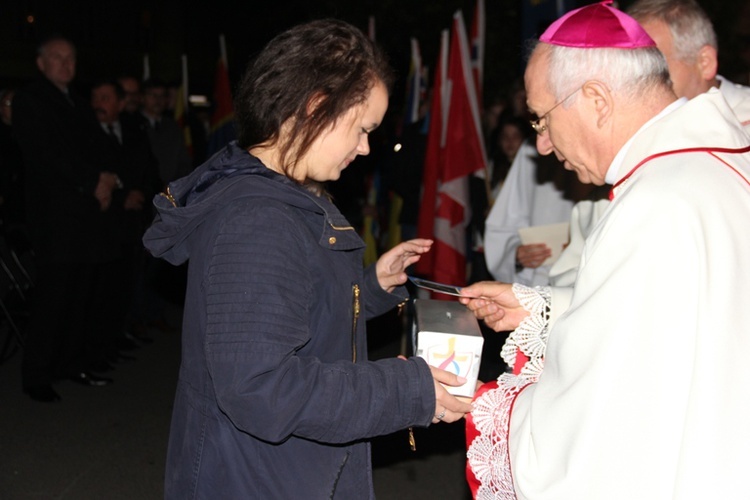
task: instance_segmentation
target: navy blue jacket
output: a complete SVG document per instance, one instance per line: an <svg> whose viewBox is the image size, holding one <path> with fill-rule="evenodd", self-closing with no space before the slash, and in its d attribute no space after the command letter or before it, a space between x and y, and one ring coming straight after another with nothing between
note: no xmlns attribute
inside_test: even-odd
<svg viewBox="0 0 750 500"><path fill-rule="evenodd" d="M406 298L403 288L391 295L380 288L373 268L363 270L363 241L334 205L265 167L259 160L232 144L188 176L170 184L169 197L156 196L157 218L144 237L145 246L154 254L176 264L189 260L188 287L184 315L182 360L170 434L165 487L165 498L182 500L197 498L363 499L374 498L368 438L412 426L428 426L435 412L434 384L428 367L422 359L366 361L365 321L392 308Z"/></svg>

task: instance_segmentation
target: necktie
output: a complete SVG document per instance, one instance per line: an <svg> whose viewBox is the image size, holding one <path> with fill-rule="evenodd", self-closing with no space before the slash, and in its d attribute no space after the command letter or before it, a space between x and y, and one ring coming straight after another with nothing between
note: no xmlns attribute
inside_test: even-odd
<svg viewBox="0 0 750 500"><path fill-rule="evenodd" d="M120 144L120 140L118 136L115 131L115 129L112 123L108 124L107 123L107 128L110 135L118 144Z"/></svg>

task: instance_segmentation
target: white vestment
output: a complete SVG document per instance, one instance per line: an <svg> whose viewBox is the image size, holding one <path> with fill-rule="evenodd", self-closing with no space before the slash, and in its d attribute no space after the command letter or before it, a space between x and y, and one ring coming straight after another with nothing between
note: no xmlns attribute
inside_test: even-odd
<svg viewBox="0 0 750 500"><path fill-rule="evenodd" d="M750 87L734 83L717 74L717 79L720 83L719 90L745 129L750 133Z"/></svg>
<svg viewBox="0 0 750 500"><path fill-rule="evenodd" d="M522 390L513 403L508 441L514 491L521 500L594 500L737 499L750 497L746 476L750 467L750 269L750 154L701 151L666 155L650 159L614 190L614 198L586 241L574 291L550 288L553 316L538 337L547 343L539 381ZM739 149L750 147L750 139L717 90L699 96L637 133L616 175L619 181L641 162L657 153L696 147ZM473 471L485 482L477 498L505 498L489 477L501 478L496 462L483 463L491 447L470 445L468 456ZM487 423L507 421L508 402L492 406L496 389L478 398L474 405L482 408L482 415L473 414L476 426L484 434L473 442L481 444L487 429L496 430L495 442L504 439L504 431ZM519 383L511 375L500 376L501 388Z"/></svg>
<svg viewBox="0 0 750 500"><path fill-rule="evenodd" d="M570 222L570 241L565 249L549 270L549 284L559 287L568 286L573 286L585 239L608 204L608 200L600 200L595 202L587 201L582 201L571 211ZM717 79L720 83L719 90L740 122L748 133L750 133L750 87L730 82L718 74Z"/></svg>
<svg viewBox="0 0 750 500"><path fill-rule="evenodd" d="M517 248L521 245L518 229L533 226L550 224L568 221L574 202L564 197L564 192L553 182L537 182L537 164L541 160L533 143L524 142L514 160L498 196L485 222L484 248L487 267L489 271L496 280L508 283L516 282L528 285L548 285L548 274L550 266L541 266L535 269L525 268L517 273L515 268Z"/></svg>

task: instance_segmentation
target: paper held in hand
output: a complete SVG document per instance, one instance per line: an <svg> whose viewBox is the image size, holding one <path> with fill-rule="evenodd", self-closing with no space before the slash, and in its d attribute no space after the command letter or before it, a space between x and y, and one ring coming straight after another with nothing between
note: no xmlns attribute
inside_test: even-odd
<svg viewBox="0 0 750 500"><path fill-rule="evenodd" d="M543 243L551 249L551 256L544 261L541 265L551 265L558 259L565 246L569 241L569 221L561 223L520 228L518 232L523 245Z"/></svg>

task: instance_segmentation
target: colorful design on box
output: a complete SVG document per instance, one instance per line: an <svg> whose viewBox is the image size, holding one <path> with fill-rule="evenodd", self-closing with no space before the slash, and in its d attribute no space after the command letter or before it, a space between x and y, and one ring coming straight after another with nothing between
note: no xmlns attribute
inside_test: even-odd
<svg viewBox="0 0 750 500"><path fill-rule="evenodd" d="M434 346L428 349L428 364L432 365L460 376L466 376L470 371L472 363L472 353L468 352L462 352L458 353L455 351L456 337L449 337L447 344L447 351L437 351L444 346Z"/></svg>

